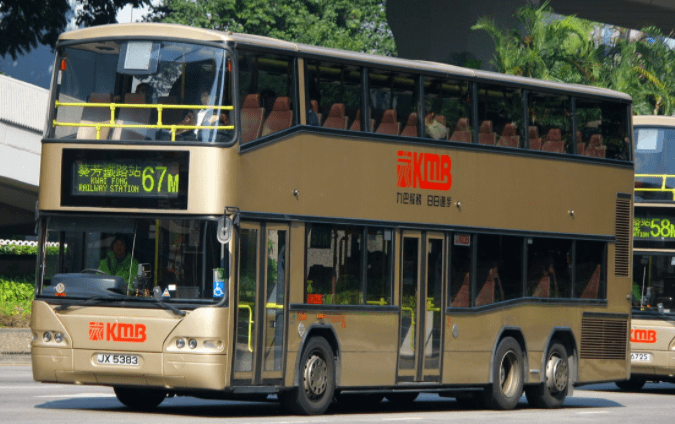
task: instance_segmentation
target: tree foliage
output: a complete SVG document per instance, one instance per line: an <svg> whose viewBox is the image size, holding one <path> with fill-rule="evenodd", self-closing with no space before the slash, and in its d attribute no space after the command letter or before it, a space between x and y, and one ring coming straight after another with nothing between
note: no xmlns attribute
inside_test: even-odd
<svg viewBox="0 0 675 424"><path fill-rule="evenodd" d="M593 85L625 92L633 97L633 109L636 114L675 114L675 52L667 42L666 36L655 26L642 29L642 36L635 40L620 37L609 45L596 42L591 33L601 25L570 16L557 18L546 1L540 7L524 6L516 11L520 26L512 29L500 29L492 18L482 17L472 29L488 32L496 45L492 63L498 72L555 81Z"/></svg>
<svg viewBox="0 0 675 424"><path fill-rule="evenodd" d="M0 56L5 57L8 53L15 61L18 55L24 54L40 45L47 45L54 48L59 35L66 30L68 22L67 15L71 10L68 0L1 0L0 5ZM92 26L116 22L116 12L127 5L138 7L150 4L148 0L77 0L79 7L75 15L77 26Z"/></svg>
<svg viewBox="0 0 675 424"><path fill-rule="evenodd" d="M162 22L177 23L198 27L267 36L283 40L361 52L374 53L391 56L396 55L395 43L386 19L384 0L194 0L164 0L162 4L155 8L149 20Z"/></svg>

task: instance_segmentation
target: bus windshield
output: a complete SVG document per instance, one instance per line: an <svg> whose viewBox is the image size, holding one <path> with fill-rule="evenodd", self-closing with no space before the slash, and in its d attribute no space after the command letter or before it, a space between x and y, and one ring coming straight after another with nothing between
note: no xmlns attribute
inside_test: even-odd
<svg viewBox="0 0 675 424"><path fill-rule="evenodd" d="M220 244L216 237L217 221L200 219L141 219L101 217L49 217L42 223L46 226L44 236L46 241L42 259L43 283L40 288L40 293L45 296L61 296L65 298L85 298L127 295L145 297L161 296L162 301L174 301L204 303L217 303L223 300L226 292L227 245Z"/></svg>
<svg viewBox="0 0 675 424"><path fill-rule="evenodd" d="M54 127L50 136L57 138L111 140L173 140L178 141L227 142L233 138L232 102L228 95L227 86L230 82L227 51L223 49L185 43L141 41L103 41L66 46L59 50L58 60L59 72L56 82Z"/></svg>
<svg viewBox="0 0 675 424"><path fill-rule="evenodd" d="M673 200L672 189L675 189L675 130L671 129L654 127L636 127L634 131L635 145L636 200Z"/></svg>

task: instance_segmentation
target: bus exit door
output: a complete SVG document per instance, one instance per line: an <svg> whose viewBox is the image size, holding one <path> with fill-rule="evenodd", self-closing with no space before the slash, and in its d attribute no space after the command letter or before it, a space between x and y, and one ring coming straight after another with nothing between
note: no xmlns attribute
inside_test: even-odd
<svg viewBox="0 0 675 424"><path fill-rule="evenodd" d="M401 241L401 255L400 302L401 312L397 382L425 381L429 382L440 381L441 365L443 318L444 310L443 306L444 280L445 270L447 265L446 242L444 235L439 233L419 232L404 232Z"/></svg>
<svg viewBox="0 0 675 424"><path fill-rule="evenodd" d="M258 385L281 384L283 371L285 336L285 310L287 287L288 227L283 225L241 223L238 240L236 302L234 352L233 385Z"/></svg>

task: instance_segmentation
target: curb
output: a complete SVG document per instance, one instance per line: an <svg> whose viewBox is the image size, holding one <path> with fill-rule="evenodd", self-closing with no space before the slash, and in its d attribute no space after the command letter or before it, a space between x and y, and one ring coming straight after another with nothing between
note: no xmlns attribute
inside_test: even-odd
<svg viewBox="0 0 675 424"><path fill-rule="evenodd" d="M30 355L31 349L30 345L32 337L32 331L28 328L4 328L0 330L0 358L7 356L13 356ZM4 362L1 358L0 362Z"/></svg>

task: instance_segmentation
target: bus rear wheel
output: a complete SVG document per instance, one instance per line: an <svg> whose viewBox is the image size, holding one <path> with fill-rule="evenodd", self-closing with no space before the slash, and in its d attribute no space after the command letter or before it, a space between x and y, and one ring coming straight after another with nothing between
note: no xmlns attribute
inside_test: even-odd
<svg viewBox="0 0 675 424"><path fill-rule="evenodd" d="M569 368L567 351L560 341L553 340L549 349L547 356L545 374L545 383L534 386L527 387L525 392L529 404L537 408L543 408L547 409L558 408L562 405L568 393L569 375Z"/></svg>
<svg viewBox="0 0 675 424"><path fill-rule="evenodd" d="M283 407L290 412L301 415L323 414L330 405L333 399L335 388L335 369L333 351L329 343L323 337L314 337L309 340L303 352L300 363L300 386L284 392L280 392L278 396Z"/></svg>
<svg viewBox="0 0 675 424"><path fill-rule="evenodd" d="M167 394L162 391L150 389L128 388L114 387L114 393L119 401L130 409L141 411L147 411L156 408L165 399Z"/></svg>
<svg viewBox="0 0 675 424"><path fill-rule="evenodd" d="M483 403L487 408L492 409L506 410L515 408L523 392L523 355L522 350L518 342L513 337L505 337L499 344L495 354L492 373L492 383L486 387L483 393L484 402Z"/></svg>

